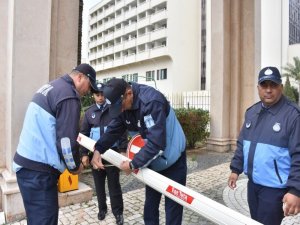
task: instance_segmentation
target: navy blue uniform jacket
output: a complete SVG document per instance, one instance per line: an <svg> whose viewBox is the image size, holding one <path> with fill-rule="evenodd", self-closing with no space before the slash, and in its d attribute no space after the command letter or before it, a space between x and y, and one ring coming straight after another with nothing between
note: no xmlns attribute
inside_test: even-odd
<svg viewBox="0 0 300 225"><path fill-rule="evenodd" d="M115 142L120 135L123 134L126 129L128 129L129 134L135 133L139 133L146 142L145 146L137 153L132 161L134 168L150 167L155 165L163 156L162 154L168 150L172 155L176 155L176 158L171 160L167 159L165 162L164 168L157 167L157 171L162 170L172 165L179 157L185 149L186 142L184 133L173 111L164 95L155 89L146 85L131 83L133 94L133 102L132 109L124 111L120 116L113 120L109 125L106 132L96 144L95 149L103 153L108 149L111 144Z"/></svg>
<svg viewBox="0 0 300 225"><path fill-rule="evenodd" d="M77 171L80 165L80 161L79 146L76 140L79 132L79 123L81 106L80 97L75 88L72 78L68 75L65 75L41 87L35 94L27 109L21 134L14 163L13 162L14 171L18 171L23 167L34 170L43 171L53 168L58 171L62 172L67 168L71 171ZM61 139L69 139L69 143L67 149L62 149ZM23 160L16 160L21 158Z"/></svg>
<svg viewBox="0 0 300 225"><path fill-rule="evenodd" d="M269 187L278 188L289 188L289 192L294 194L300 197L300 112L298 107L283 96L278 103L268 109L262 107L262 103L258 102L247 110L245 114L245 120L237 142L237 149L230 166L231 170L238 174L244 172L254 183Z"/></svg>

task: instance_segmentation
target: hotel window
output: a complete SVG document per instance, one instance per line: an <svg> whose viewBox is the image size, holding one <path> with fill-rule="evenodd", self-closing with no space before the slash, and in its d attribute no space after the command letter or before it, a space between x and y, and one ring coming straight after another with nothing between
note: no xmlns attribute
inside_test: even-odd
<svg viewBox="0 0 300 225"><path fill-rule="evenodd" d="M167 69L160 69L162 70L157 70L157 80L162 80L167 79Z"/></svg>
<svg viewBox="0 0 300 225"><path fill-rule="evenodd" d="M130 81L134 82L138 82L138 73L133 73L135 74L130 74L122 75L122 78L128 82L132 82Z"/></svg>
<svg viewBox="0 0 300 225"><path fill-rule="evenodd" d="M154 70L152 71L147 71L146 74L146 81L153 81L154 79L155 71Z"/></svg>

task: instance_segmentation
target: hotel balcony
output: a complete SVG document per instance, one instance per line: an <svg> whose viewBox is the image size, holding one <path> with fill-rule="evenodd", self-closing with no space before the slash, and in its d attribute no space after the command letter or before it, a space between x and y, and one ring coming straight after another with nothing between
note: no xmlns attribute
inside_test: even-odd
<svg viewBox="0 0 300 225"><path fill-rule="evenodd" d="M108 8L104 10L104 15L107 16L111 14L115 11L115 7L113 6L112 6L108 7Z"/></svg>
<svg viewBox="0 0 300 225"><path fill-rule="evenodd" d="M137 14L141 13L149 9L150 7L150 1L147 1L137 6Z"/></svg>
<svg viewBox="0 0 300 225"><path fill-rule="evenodd" d="M122 66L124 63L123 58L117 58L119 59L115 59L114 62L114 67Z"/></svg>
<svg viewBox="0 0 300 225"><path fill-rule="evenodd" d="M137 29L138 29L148 26L150 23L150 16L144 18L143 19L138 21L137 24Z"/></svg>
<svg viewBox="0 0 300 225"><path fill-rule="evenodd" d="M168 48L166 46L162 45L163 46L159 46L150 50L150 58L154 58L162 56L164 56L168 55L168 50L167 52Z"/></svg>
<svg viewBox="0 0 300 225"><path fill-rule="evenodd" d="M146 33L146 34L141 35L143 36L138 36L136 43L137 46L143 44L150 42L150 33Z"/></svg>
<svg viewBox="0 0 300 225"><path fill-rule="evenodd" d="M133 23L124 27L124 34L126 34L130 33L134 31L136 31L137 23L133 22Z"/></svg>
<svg viewBox="0 0 300 225"><path fill-rule="evenodd" d="M124 2L122 1L118 2L115 4L115 11L119 10L120 9L125 6Z"/></svg>
<svg viewBox="0 0 300 225"><path fill-rule="evenodd" d="M105 48L104 53L105 56L110 55L114 53L114 48L112 45L111 47Z"/></svg>
<svg viewBox="0 0 300 225"><path fill-rule="evenodd" d="M104 42L106 42L110 41L114 39L114 32L112 32L104 36Z"/></svg>
<svg viewBox="0 0 300 225"><path fill-rule="evenodd" d="M137 0L125 0L125 5L127 5L136 1Z"/></svg>
<svg viewBox="0 0 300 225"><path fill-rule="evenodd" d="M111 61L107 61L103 63L103 69L108 69L113 67L113 64L114 60L109 60Z"/></svg>
<svg viewBox="0 0 300 225"><path fill-rule="evenodd" d="M94 48L96 45L97 47L97 41L96 40L89 43L89 49Z"/></svg>
<svg viewBox="0 0 300 225"><path fill-rule="evenodd" d="M124 62L122 63L127 64L128 64L136 62L136 54L132 54L127 56L126 56L123 58Z"/></svg>
<svg viewBox="0 0 300 225"><path fill-rule="evenodd" d="M138 54L136 56L136 61L141 61L149 59L150 53L150 51L148 50L144 50L146 51L138 52Z"/></svg>
<svg viewBox="0 0 300 225"><path fill-rule="evenodd" d="M124 42L124 49L127 49L132 48L136 46L136 38L129 40Z"/></svg>
<svg viewBox="0 0 300 225"><path fill-rule="evenodd" d="M114 37L117 38L123 36L124 32L124 29L122 28L119 29L114 32Z"/></svg>
<svg viewBox="0 0 300 225"><path fill-rule="evenodd" d="M157 22L167 18L167 10L163 9L159 11L158 12L152 15L151 14L150 23L153 24Z"/></svg>
<svg viewBox="0 0 300 225"><path fill-rule="evenodd" d="M97 73L98 70L99 71L103 70L103 63L99 63L95 66L93 66Z"/></svg>
<svg viewBox="0 0 300 225"><path fill-rule="evenodd" d="M96 58L96 53L89 53L89 60L91 61L96 59L97 57Z"/></svg>
<svg viewBox="0 0 300 225"><path fill-rule="evenodd" d="M123 13L115 17L115 24L118 24L124 21L124 14Z"/></svg>
<svg viewBox="0 0 300 225"><path fill-rule="evenodd" d="M105 30L114 26L115 24L115 19L110 19L110 20L104 23L104 28Z"/></svg>
<svg viewBox="0 0 300 225"><path fill-rule="evenodd" d="M97 29L92 29L91 31L90 29L89 36L90 37L91 37L97 34L98 33Z"/></svg>
<svg viewBox="0 0 300 225"><path fill-rule="evenodd" d="M100 20L102 20L105 16L104 12L103 11L100 13L98 13L97 19Z"/></svg>
<svg viewBox="0 0 300 225"><path fill-rule="evenodd" d="M102 37L100 38L98 38L96 42L97 42L97 46L103 43L104 42L104 38Z"/></svg>
<svg viewBox="0 0 300 225"><path fill-rule="evenodd" d="M90 19L89 24L90 25L91 25L97 22L98 21L98 17L96 16L94 16L94 17Z"/></svg>
<svg viewBox="0 0 300 225"><path fill-rule="evenodd" d="M159 29L152 31L150 37L150 41L158 40L159 39L166 38L167 36L167 29L165 28L159 28Z"/></svg>
<svg viewBox="0 0 300 225"><path fill-rule="evenodd" d="M131 18L137 15L136 12L136 8L133 8L131 9L126 12L125 12L124 16L124 20L130 19Z"/></svg>
<svg viewBox="0 0 300 225"><path fill-rule="evenodd" d="M120 43L114 46L114 51L115 53L118 52L122 51L124 48L123 47L123 43Z"/></svg>
<svg viewBox="0 0 300 225"><path fill-rule="evenodd" d="M166 0L151 0L150 3L151 8L164 2L166 2Z"/></svg>
<svg viewBox="0 0 300 225"><path fill-rule="evenodd" d="M102 58L104 55L104 51L99 51L96 53L96 58L99 59L97 58Z"/></svg>

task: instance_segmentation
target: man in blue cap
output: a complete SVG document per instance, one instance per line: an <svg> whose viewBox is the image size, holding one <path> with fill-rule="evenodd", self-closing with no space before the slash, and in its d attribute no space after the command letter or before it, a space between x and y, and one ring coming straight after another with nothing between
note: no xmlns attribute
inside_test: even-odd
<svg viewBox="0 0 300 225"><path fill-rule="evenodd" d="M244 123L237 142L237 149L230 165L230 168L232 172L228 180L228 184L230 188L234 189L239 175L243 172L248 176L248 201L251 217L265 225L280 225L284 216L294 215L300 212L300 125L300 110L297 105L291 102L282 94L283 88L280 72L276 67L269 66L262 69L259 74L257 87L259 96L261 101L248 108L245 114Z"/></svg>
<svg viewBox="0 0 300 225"><path fill-rule="evenodd" d="M58 193L57 184L60 174L67 168L71 173L76 174L80 173L83 168L80 159L79 146L76 140L79 132L79 123L81 107L80 98L90 91L97 91L96 78L96 72L89 64L80 64L69 73L42 86L34 95L27 109L21 134L16 153L14 157L13 168L16 173L17 180L25 208L27 219L27 223L31 225L56 225L58 222Z"/></svg>
<svg viewBox="0 0 300 225"><path fill-rule="evenodd" d="M145 146L136 154L131 162L125 161L122 163L120 168L128 174L135 169L147 167L185 186L187 170L185 146L186 148L186 141L185 136L181 127L172 108L164 95L157 90L149 86L132 82L128 84L125 80L114 78L109 81L104 88L103 93L107 100L111 105L109 110L111 114L115 118L109 125L106 132L96 143L92 164L96 169L104 169L101 159L100 153L104 153L127 129L131 136L135 133L139 133L146 142ZM146 225L159 224L159 206L162 194L146 185L146 196L144 210L144 222ZM166 225L181 225L183 208L181 205L166 197L165 201Z"/></svg>

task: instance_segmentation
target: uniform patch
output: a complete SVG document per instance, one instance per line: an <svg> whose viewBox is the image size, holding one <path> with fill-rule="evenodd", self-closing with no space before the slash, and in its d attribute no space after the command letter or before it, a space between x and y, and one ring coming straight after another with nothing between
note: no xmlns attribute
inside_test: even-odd
<svg viewBox="0 0 300 225"><path fill-rule="evenodd" d="M91 117L94 119L95 117L95 113L92 113Z"/></svg>
<svg viewBox="0 0 300 225"><path fill-rule="evenodd" d="M276 123L273 125L273 129L275 132L279 132L281 130L281 126L280 123Z"/></svg>
<svg viewBox="0 0 300 225"><path fill-rule="evenodd" d="M145 124L148 129L155 125L155 123L151 115L151 114L144 116L144 120Z"/></svg>
<svg viewBox="0 0 300 225"><path fill-rule="evenodd" d="M38 93L43 94L41 95L47 96L48 92L53 89L53 86L49 84L46 84L42 86L37 92Z"/></svg>
<svg viewBox="0 0 300 225"><path fill-rule="evenodd" d="M251 126L251 122L247 122L246 124L246 128L250 128Z"/></svg>
<svg viewBox="0 0 300 225"><path fill-rule="evenodd" d="M71 149L70 140L68 137L65 137L61 139L61 143L62 153L67 166L69 169L73 169L77 166L76 165L74 161Z"/></svg>

